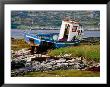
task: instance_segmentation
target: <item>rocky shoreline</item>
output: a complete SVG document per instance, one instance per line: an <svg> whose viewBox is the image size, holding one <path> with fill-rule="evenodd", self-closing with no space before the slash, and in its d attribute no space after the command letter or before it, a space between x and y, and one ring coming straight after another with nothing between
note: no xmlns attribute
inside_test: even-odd
<svg viewBox="0 0 110 87"><path fill-rule="evenodd" d="M30 52L31 51L27 49L23 49L21 50L15 51L11 50L11 58L12 56L11 65L11 76L13 77L18 76L22 76L26 74L28 72L37 72L39 71L44 72L58 70L83 70L94 71L98 71L99 73L100 69L100 63L98 63L92 60L87 60L86 58L80 57L71 57L71 54L66 54L63 56L61 56L51 57L46 54L45 55L43 54L35 54L31 55Z"/></svg>

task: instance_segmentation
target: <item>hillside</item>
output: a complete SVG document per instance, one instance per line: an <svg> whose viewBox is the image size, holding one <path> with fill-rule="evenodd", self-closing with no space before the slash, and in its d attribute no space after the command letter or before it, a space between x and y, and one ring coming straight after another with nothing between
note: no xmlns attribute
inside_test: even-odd
<svg viewBox="0 0 110 87"><path fill-rule="evenodd" d="M95 28L99 27L100 21L100 11L12 11L11 14L11 28L14 29L14 28L21 29L27 29L29 28L30 30L30 26L32 28L52 28L50 29L54 28L58 28L59 29L61 25L61 23L64 18L68 18L73 19L80 21L81 25L83 25L83 27L97 27Z"/></svg>

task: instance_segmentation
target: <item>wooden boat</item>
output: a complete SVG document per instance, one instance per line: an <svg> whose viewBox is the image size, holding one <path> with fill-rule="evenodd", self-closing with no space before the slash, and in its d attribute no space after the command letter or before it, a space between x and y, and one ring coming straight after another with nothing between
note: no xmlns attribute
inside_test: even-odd
<svg viewBox="0 0 110 87"><path fill-rule="evenodd" d="M29 34L25 33L24 35L25 41L29 44L34 47L35 46L40 48L40 50L44 51L45 48L45 50L50 49L59 48L64 47L76 45L79 45L82 38L83 33L83 29L82 26L79 25L79 22L77 22L69 20L63 20L62 23L61 28L59 33L55 33L43 34L38 34L36 35L28 33Z"/></svg>

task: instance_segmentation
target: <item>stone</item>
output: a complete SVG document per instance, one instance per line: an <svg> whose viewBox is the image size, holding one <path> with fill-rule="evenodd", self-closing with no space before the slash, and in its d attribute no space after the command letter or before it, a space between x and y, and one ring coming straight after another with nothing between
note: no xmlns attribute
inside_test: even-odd
<svg viewBox="0 0 110 87"><path fill-rule="evenodd" d="M28 72L35 71L41 71L43 72L57 70L69 70L67 69L72 70L74 69L79 70L87 70L96 71L100 71L100 63L96 63L95 61L89 62L84 58L80 57L72 57L74 58L70 57L72 58L68 57L72 55L68 54L65 54L62 59L61 55L60 57L51 57L51 59L48 55L44 55L43 53L42 57L39 57L39 54L35 54L31 55L29 50L25 49L23 49L18 51L13 51L12 49L11 54L11 55L13 59L11 61L11 76L19 76L19 75L21 76Z"/></svg>
<svg viewBox="0 0 110 87"><path fill-rule="evenodd" d="M68 65L72 66L73 65L76 63L68 63Z"/></svg>
<svg viewBox="0 0 110 87"><path fill-rule="evenodd" d="M72 60L68 60L65 62L71 62L71 63L75 61L75 59L70 59Z"/></svg>
<svg viewBox="0 0 110 87"><path fill-rule="evenodd" d="M70 54L64 54L64 57L70 57L72 55Z"/></svg>
<svg viewBox="0 0 110 87"><path fill-rule="evenodd" d="M61 58L58 60L56 60L57 63L66 62L66 59Z"/></svg>
<svg viewBox="0 0 110 87"><path fill-rule="evenodd" d="M75 64L74 67L74 69L80 69L80 65L79 64Z"/></svg>

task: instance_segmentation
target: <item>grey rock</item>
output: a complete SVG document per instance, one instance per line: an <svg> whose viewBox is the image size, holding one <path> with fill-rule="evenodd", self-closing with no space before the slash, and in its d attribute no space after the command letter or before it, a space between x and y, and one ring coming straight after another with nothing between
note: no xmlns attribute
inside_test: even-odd
<svg viewBox="0 0 110 87"><path fill-rule="evenodd" d="M79 64L75 64L74 67L74 69L80 69L80 65Z"/></svg>
<svg viewBox="0 0 110 87"><path fill-rule="evenodd" d="M99 69L99 68L96 67L100 67L100 63L97 63L93 61L92 62L88 62L87 60L83 58L83 60L80 56L80 58L76 57L73 58L68 60L69 59L63 58L60 57L60 58L56 60L57 59L54 59L50 58L52 59L46 58L48 59L39 62L37 59L37 61L35 60L30 60L37 57L38 55L39 54L30 55L28 50L24 49L23 49L19 51L17 51L13 52L15 51L10 52L12 53L12 57L15 58L11 60L11 67L12 71L11 72L11 76L19 76L19 75L21 76L28 72L35 71L43 71L41 72L56 70L65 70L70 69L70 70L74 69L79 70L79 69L83 70L87 70L87 68L91 69L91 68L95 67L96 70L96 68ZM65 56L70 56L66 54Z"/></svg>

